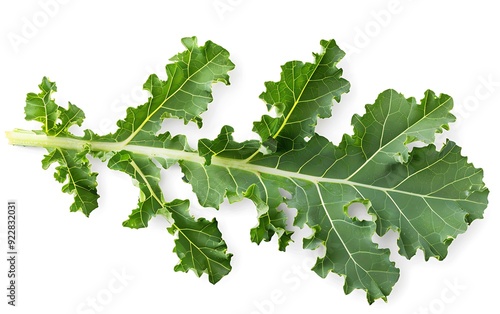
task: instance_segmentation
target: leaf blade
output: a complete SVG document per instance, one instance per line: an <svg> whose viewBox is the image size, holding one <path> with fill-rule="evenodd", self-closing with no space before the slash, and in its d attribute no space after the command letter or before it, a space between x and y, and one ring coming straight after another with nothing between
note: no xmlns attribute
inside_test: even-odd
<svg viewBox="0 0 500 314"><path fill-rule="evenodd" d="M270 139L276 140L279 146L275 149L285 150L293 146L295 142L301 142L307 137L311 137L314 133L317 118L326 118L331 116L332 100L340 101L340 96L349 91L350 86L349 82L341 77L342 73L336 66L345 54L337 45L334 40L322 40L321 44L322 50L319 54L314 54L315 63L303 63L299 61L291 61L282 66L281 80L277 82L266 82L266 91L261 94L260 98L267 103L268 108L275 107L278 111L279 116L275 118L268 116L263 116L262 120L254 123L254 131L260 135L264 143Z"/></svg>
<svg viewBox="0 0 500 314"><path fill-rule="evenodd" d="M218 228L216 220L209 221L203 218L195 219L188 213L189 201L175 200L167 205L165 210L159 212L173 221L172 226L168 229L171 234L177 234L174 251L180 259L179 263L174 269L178 271L186 272L192 269L198 277L207 272L210 283L215 284L231 271L231 267L230 262L233 254L227 253L227 247Z"/></svg>

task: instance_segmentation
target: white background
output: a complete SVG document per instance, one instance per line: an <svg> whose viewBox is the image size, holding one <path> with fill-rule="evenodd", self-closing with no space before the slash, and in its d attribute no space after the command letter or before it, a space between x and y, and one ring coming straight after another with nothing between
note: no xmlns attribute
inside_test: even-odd
<svg viewBox="0 0 500 314"><path fill-rule="evenodd" d="M220 211L199 208L177 166L162 175L166 199L191 198L195 215L217 218L230 252L234 254L231 274L213 287L207 279L172 271L178 259L173 252L173 237L165 231L166 223L155 218L145 230L129 230L120 225L136 204L138 191L125 174L109 170L99 161L93 160L94 170L99 172L100 207L88 218L81 214L68 212L72 197L61 192L61 185L52 178L53 169L41 169L42 149L10 147L3 135L0 139L2 176L1 205L16 199L19 207L19 274L18 307L6 306L7 273L5 232L6 212L0 215L0 307L0 313L197 313L330 313L348 311L352 313L461 313L498 311L498 273L497 268L498 198L495 192L499 188L496 144L500 95L500 31L499 6L493 1L294 1L232 0L164 1L61 1L44 9L49 0L0 1L0 52L1 130L38 128L37 124L25 121L23 111L26 92L36 91L43 75L58 83L59 92L54 96L61 106L70 101L83 108L87 116L84 126L103 133L111 131L116 120L124 116L125 107L141 103L140 87L150 73L164 74L163 68L171 56L183 50L179 40L186 36L198 36L200 43L212 40L228 49L237 68L231 74L231 86L216 85L214 89L214 101L204 116L203 130L175 122L169 128L175 133L186 133L193 146L200 137L213 138L224 124L234 125L238 141L254 137L251 124L267 111L258 96L264 89L264 81L279 79L280 65L292 59L311 61L321 39L335 38L349 55L340 65L353 88L334 109L334 118L320 122L317 131L337 143L344 132L351 132L350 116L364 113L364 105L373 101L384 89L392 88L420 100L426 88L454 96L457 121L445 135L463 147L463 152L476 166L485 169L485 182L492 192L484 220L475 221L466 234L454 241L445 260L424 262L421 252L409 262L397 254L394 235L381 241L393 251L391 257L401 270L401 277L387 303L379 300L369 307L361 290L345 296L342 289L343 279L333 274L323 280L308 270L318 253L302 250L299 236L285 253L279 252L275 241L258 246L250 242L249 229L256 224L256 213L250 201L223 205ZM117 273L126 273L120 282Z"/></svg>

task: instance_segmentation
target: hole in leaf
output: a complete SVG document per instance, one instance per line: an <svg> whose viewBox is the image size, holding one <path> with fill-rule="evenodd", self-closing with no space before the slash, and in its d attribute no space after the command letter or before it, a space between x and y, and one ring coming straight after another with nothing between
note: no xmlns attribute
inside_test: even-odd
<svg viewBox="0 0 500 314"><path fill-rule="evenodd" d="M380 248L388 248L393 252L397 252L399 249L397 245L397 241L399 237L399 233L397 231L393 230L389 230L382 236L377 235L379 234L374 234L372 238L373 242L378 244Z"/></svg>
<svg viewBox="0 0 500 314"><path fill-rule="evenodd" d="M174 117L170 118L166 118L163 120L161 129L156 134L162 134L168 131L171 135L173 137L180 134L191 134L187 139L188 144L192 148L197 149L198 141L199 139L203 138L201 131L196 124L192 122L185 124L183 120Z"/></svg>
<svg viewBox="0 0 500 314"><path fill-rule="evenodd" d="M349 205L347 212L348 216L352 218L358 218L356 219L361 220L372 221L373 220L371 215L368 214L366 205L359 201L360 202L355 202Z"/></svg>
<svg viewBox="0 0 500 314"><path fill-rule="evenodd" d="M292 194L284 189L283 188L279 188L279 191L280 195L287 199L292 199Z"/></svg>
<svg viewBox="0 0 500 314"><path fill-rule="evenodd" d="M415 148L419 148L427 146L428 145L421 141L413 141L406 144L406 145L409 150L410 151L411 151Z"/></svg>

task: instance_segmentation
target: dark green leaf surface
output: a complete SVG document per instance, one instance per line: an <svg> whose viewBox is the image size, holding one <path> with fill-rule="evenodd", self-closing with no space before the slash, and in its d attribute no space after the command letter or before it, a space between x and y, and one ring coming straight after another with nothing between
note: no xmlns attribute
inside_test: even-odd
<svg viewBox="0 0 500 314"><path fill-rule="evenodd" d="M132 228L142 228L147 227L150 219L155 216L157 211L165 206L165 201L159 184L160 180L160 170L153 162L150 158L142 156L138 156L126 151L120 151L109 160L108 167L114 170L118 170L128 174L136 181L140 191L140 195L138 208L133 211L128 220L123 223L124 226Z"/></svg>
<svg viewBox="0 0 500 314"><path fill-rule="evenodd" d="M268 109L274 107L279 114L278 117L263 116L261 121L254 123L254 129L261 137L264 143L276 141L279 146L267 145L271 150L280 149L286 150L303 141L305 137L311 137L314 133L317 118L326 118L331 116L332 100L340 101L340 96L349 91L350 86L349 82L342 78L342 70L335 67L345 54L336 44L334 40L321 41L322 51L318 54L314 54L315 63L304 63L300 61L291 61L282 66L281 80L277 82L266 82L266 91L259 96L268 104Z"/></svg>
<svg viewBox="0 0 500 314"><path fill-rule="evenodd" d="M183 45L188 49L170 59L174 62L167 65L166 70L168 78L165 82L161 80L154 74L150 76L144 85L144 89L148 91L151 95L146 103L136 108L128 108L126 119L118 121L118 131L110 137L119 142L140 144L143 140L148 140L160 130L162 120L168 117L183 119L185 123L192 121L201 126L201 119L200 114L207 110L208 103L212 101L211 85L219 81L229 85L229 77L227 73L233 69L234 65L229 59L229 53L223 48L210 41L206 42L204 46L198 47L196 37L182 39Z"/></svg>
<svg viewBox="0 0 500 314"><path fill-rule="evenodd" d="M87 145L82 145L79 151L62 149L55 146L47 148L48 153L41 162L44 169L49 168L51 164L58 163L54 176L58 182L64 183L62 191L74 196L74 201L70 207L71 212L81 211L87 216L98 206L97 201L99 197L97 193L97 188L96 173L92 173L89 162L86 156L89 151ZM84 113L76 106L70 103L68 105L68 109L58 106L52 98L52 94L57 91L57 85L44 76L39 86L40 94L30 93L27 95L25 108L26 120L38 121L42 124L42 134L53 136L67 136L69 127L73 125L81 125L85 117Z"/></svg>
<svg viewBox="0 0 500 314"><path fill-rule="evenodd" d="M214 284L230 272L231 269L230 262L232 255L227 253L227 247L218 228L216 220L209 221L203 218L196 219L189 214L189 201L175 200L167 205L167 210L160 212L168 218L173 220L172 226L168 229L171 234L177 234L174 251L180 259L180 263L175 268L176 271L186 272L192 269L199 277L203 273L207 273L209 277L209 281Z"/></svg>
<svg viewBox="0 0 500 314"><path fill-rule="evenodd" d="M53 92L57 92L57 87L55 83L48 80L48 78L44 77L41 84L39 85L40 93L37 94L33 93L28 93L26 100L25 112L26 120L30 121L31 120L41 122L43 132L48 135L53 134L59 114L59 106L55 104L54 100L51 97Z"/></svg>
<svg viewBox="0 0 500 314"><path fill-rule="evenodd" d="M74 212L79 211L83 212L88 217L92 211L98 207L97 201L99 197L97 193L97 173L92 173L90 169L90 165L86 156L88 152L87 150L80 152L55 148L57 149L48 149L49 153L42 161L43 168L47 169L52 163L56 162L60 165L57 166L54 176L57 181L64 184L62 191L66 193L74 195L74 202L70 207L70 211Z"/></svg>

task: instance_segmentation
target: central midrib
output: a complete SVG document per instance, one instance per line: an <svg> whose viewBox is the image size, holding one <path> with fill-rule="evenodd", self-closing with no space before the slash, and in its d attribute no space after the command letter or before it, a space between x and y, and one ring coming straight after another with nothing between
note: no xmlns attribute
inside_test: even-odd
<svg viewBox="0 0 500 314"><path fill-rule="evenodd" d="M38 134L28 131L16 130L6 132L7 137L12 145L32 146L36 147L57 148L62 148L80 151L87 149L91 151L114 152L125 150L137 154L150 157L159 157L193 162L201 164L205 164L205 158L198 155L198 152L189 152L165 148L125 144L122 142L107 142L91 141L75 138L56 137ZM253 164L241 159L234 159L212 156L212 165L228 168L233 168L251 172L257 175L265 174L287 178L292 178L317 183L323 182L325 183L340 184L380 191L388 194L391 192L424 198L450 201L455 199L446 198L425 194L419 194L392 188L388 188L342 179L327 178Z"/></svg>
<svg viewBox="0 0 500 314"><path fill-rule="evenodd" d="M206 158L199 156L198 152L189 152L165 148L150 147L137 145L125 145L121 142L114 143L110 142L88 141L81 139L55 137L35 134L31 132L14 131L6 133L11 143L9 144L52 148L62 148L82 151L82 150L110 152L124 150L137 154L149 157L158 157L179 160L203 164ZM228 168L238 169L250 172L260 177L261 173L286 178L291 178L316 183L324 183L339 184L381 191L387 194L391 192L417 197L450 201L455 199L444 198L436 196L419 194L407 191L390 188L381 187L343 179L328 178L274 168L250 163L245 160L231 159L217 156L213 156L211 162L212 165Z"/></svg>
<svg viewBox="0 0 500 314"><path fill-rule="evenodd" d="M407 191L381 187L342 179L328 178L290 171L249 163L244 160L235 159L213 156L211 160L211 165L227 168L232 168L247 171L257 175L265 174L287 178L292 178L315 183L323 183L340 184L381 191L387 194L391 192L417 197L451 201L452 199L435 196L414 193ZM152 157L159 157L168 158L203 164L205 163L205 158L198 155L198 152L188 152L163 148L156 148L133 145L128 145L125 149L131 152Z"/></svg>

